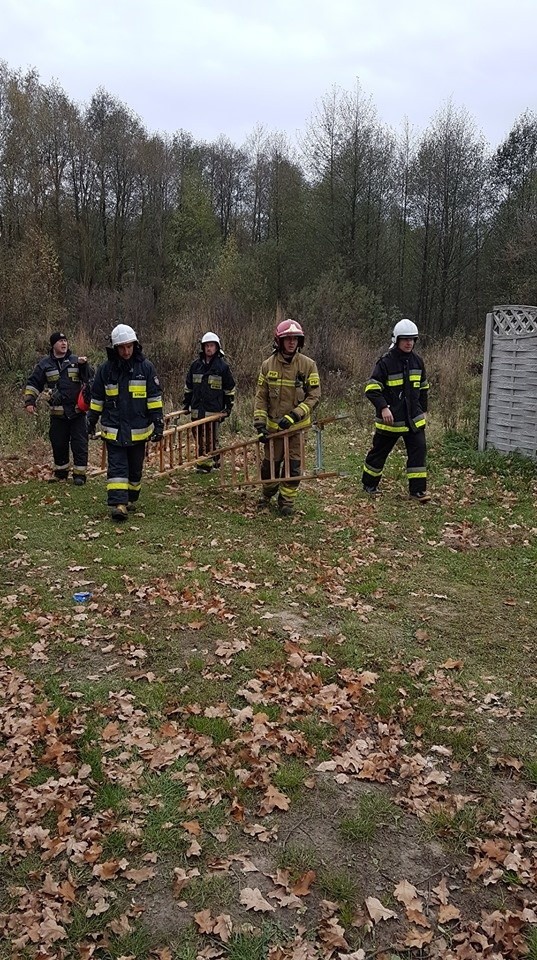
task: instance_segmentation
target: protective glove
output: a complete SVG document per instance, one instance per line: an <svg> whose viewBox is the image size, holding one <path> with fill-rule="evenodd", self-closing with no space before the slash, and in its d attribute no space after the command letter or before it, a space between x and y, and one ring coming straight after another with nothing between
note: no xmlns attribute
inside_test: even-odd
<svg viewBox="0 0 537 960"><path fill-rule="evenodd" d="M254 422L254 429L257 434L257 440L264 443L268 440L268 430L266 424L262 422Z"/></svg>
<svg viewBox="0 0 537 960"><path fill-rule="evenodd" d="M97 418L89 414L86 419L88 436L90 438L94 438L96 432Z"/></svg>
<svg viewBox="0 0 537 960"><path fill-rule="evenodd" d="M183 400L182 409L183 407L183 412L188 413L190 412L191 408L190 401L186 396Z"/></svg>
<svg viewBox="0 0 537 960"><path fill-rule="evenodd" d="M293 410L289 413L281 418L278 424L278 428L281 430L287 430L296 423L297 423L300 418Z"/></svg>
<svg viewBox="0 0 537 960"><path fill-rule="evenodd" d="M154 423L154 430L150 437L150 442L160 442L163 438L163 433L164 425L162 421Z"/></svg>

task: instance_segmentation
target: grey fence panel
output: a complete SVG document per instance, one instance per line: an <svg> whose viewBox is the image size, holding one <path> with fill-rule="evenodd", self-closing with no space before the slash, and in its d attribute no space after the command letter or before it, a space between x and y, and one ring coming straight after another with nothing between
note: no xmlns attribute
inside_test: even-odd
<svg viewBox="0 0 537 960"><path fill-rule="evenodd" d="M479 432L479 450L491 447L506 453L518 451L537 460L537 306L506 305L494 307L492 313L487 315Z"/></svg>

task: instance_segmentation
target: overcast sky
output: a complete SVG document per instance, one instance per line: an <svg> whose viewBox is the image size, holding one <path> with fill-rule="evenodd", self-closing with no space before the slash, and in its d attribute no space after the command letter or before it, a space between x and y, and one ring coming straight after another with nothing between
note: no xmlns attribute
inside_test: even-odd
<svg viewBox="0 0 537 960"><path fill-rule="evenodd" d="M257 125L294 136L305 131L318 103L335 85L352 92L358 80L364 94L371 97L381 121L398 129L405 117L420 131L450 97L455 107L465 107L493 148L502 141L523 111L537 108L537 78L535 40L537 36L537 0L271 0L0 0L0 56L12 70L35 68L45 84L55 78L71 100L85 104L100 85L138 114L150 132L187 130L198 139L215 140L221 133L240 145Z"/></svg>

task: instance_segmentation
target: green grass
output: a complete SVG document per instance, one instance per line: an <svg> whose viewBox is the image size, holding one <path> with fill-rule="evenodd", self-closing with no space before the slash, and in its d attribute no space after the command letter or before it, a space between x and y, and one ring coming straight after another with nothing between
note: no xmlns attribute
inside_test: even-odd
<svg viewBox="0 0 537 960"><path fill-rule="evenodd" d="M188 475L143 483L142 511L119 530L106 519L103 479L90 481L86 489L51 490L36 481L0 488L5 583L0 590L0 621L6 670L19 671L23 693L7 696L8 734L29 719L19 742L29 745L28 770L19 783L4 775L0 790L7 811L0 838L9 847L0 864L1 909L17 918L17 888L38 894L44 868L60 881L68 867L78 883L67 950L93 935L103 957L149 957L151 950L167 945L174 960L193 960L208 943L191 921L195 909L230 912L236 926L224 954L232 960L266 960L270 947L286 940L290 916L277 908L273 924L241 908L238 889L260 884L257 873L242 873L242 854L267 878L278 868L288 870L292 882L315 870L312 897L304 897L304 927L314 939L320 898L335 900L349 943L356 949L355 918L365 896L386 894L376 866L411 841L417 870L409 869L409 883L427 875L430 840L446 848L455 882L464 883L468 840L488 838L487 823L501 823L506 776L514 795L522 797L537 785L536 742L534 571L537 564L534 506L535 466L519 458L477 453L464 437L435 435L431 445L432 505L424 510L406 500L403 449L390 458L379 501L364 501L357 476L370 435L339 428L327 437L329 459L349 472L349 478L300 488L297 519L289 524L253 513L254 492L228 493ZM68 829L88 827L98 862L125 858L133 870L154 862L155 877L133 889L120 875L109 883L117 898L103 917L86 917L86 887L95 882L92 864L58 855L43 863L36 849L13 848L12 837L21 835L15 803L32 813L32 791L77 775L82 764L90 767L88 800L74 807ZM143 913L129 936L98 942L106 923L135 900L174 912L172 869L199 870L189 881L184 933L172 932L156 944ZM315 769L364 737L376 749L395 750L385 786L359 779L351 768L342 778ZM418 754L448 774L445 806L434 805L435 787L418 795L426 806L407 841L400 816L412 817L411 781L399 773ZM69 763L63 770L44 753L54 738L37 728L56 710L60 719L55 734L68 751ZM483 886L480 897L501 908L521 879L509 871L493 890ZM290 810L262 816L260 804L270 784L289 797ZM70 597L82 580L92 580L93 607L77 608ZM62 807L62 792L38 823L56 832ZM194 820L200 824L200 855L187 855L192 839L180 823ZM513 757L524 763L521 771L494 766L493 757ZM249 648L224 658L216 649L246 639ZM278 833L257 841L245 829L255 824ZM363 929L360 943L369 955L380 945ZM449 795L471 794L477 799L458 810ZM361 671L375 672L377 682L360 689ZM102 731L116 724L120 737L103 740ZM44 643L43 659L34 659L36 639ZM16 739L6 745L16 759L20 745ZM260 713L269 718L266 727L254 722ZM535 939L525 930L531 957ZM365 856L376 869L363 872Z"/></svg>
<svg viewBox="0 0 537 960"><path fill-rule="evenodd" d="M379 830L387 827L396 825L401 815L399 809L385 796L378 792L366 792L359 799L355 807L340 820L339 829L344 840L358 843L372 841L378 834Z"/></svg>

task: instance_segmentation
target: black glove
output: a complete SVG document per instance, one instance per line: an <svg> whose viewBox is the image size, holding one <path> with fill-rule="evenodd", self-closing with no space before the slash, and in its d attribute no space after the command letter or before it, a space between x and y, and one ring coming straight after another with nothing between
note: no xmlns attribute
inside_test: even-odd
<svg viewBox="0 0 537 960"><path fill-rule="evenodd" d="M86 419L87 427L88 437L93 438L95 437L96 428L98 417L92 416L94 415L89 414Z"/></svg>
<svg viewBox="0 0 537 960"><path fill-rule="evenodd" d="M282 430L290 429L289 428L299 421L300 417L293 410L290 413L281 418L278 424L278 429Z"/></svg>
<svg viewBox="0 0 537 960"><path fill-rule="evenodd" d="M186 397L183 400L183 411L187 413L189 413L191 408L190 403L190 399Z"/></svg>
<svg viewBox="0 0 537 960"><path fill-rule="evenodd" d="M158 442L163 439L163 435L164 425L162 421L154 422L154 430L150 437L150 442Z"/></svg>
<svg viewBox="0 0 537 960"><path fill-rule="evenodd" d="M268 430L266 424L262 422L254 422L254 429L257 434L257 440L261 442L266 442L268 439Z"/></svg>
<svg viewBox="0 0 537 960"><path fill-rule="evenodd" d="M226 407L222 412L222 414L224 418L228 418L231 415L232 409L231 407Z"/></svg>

